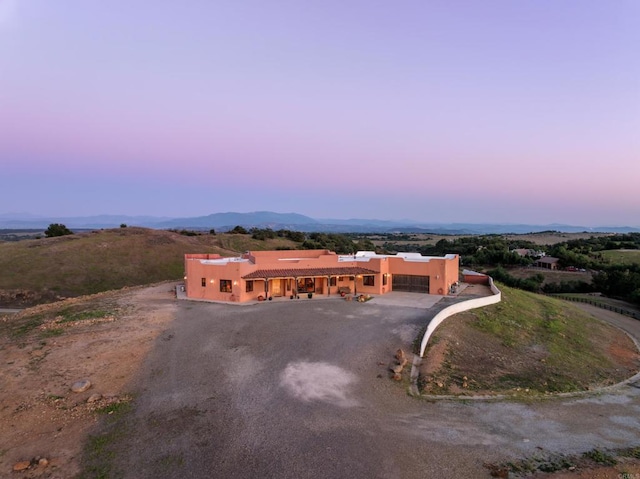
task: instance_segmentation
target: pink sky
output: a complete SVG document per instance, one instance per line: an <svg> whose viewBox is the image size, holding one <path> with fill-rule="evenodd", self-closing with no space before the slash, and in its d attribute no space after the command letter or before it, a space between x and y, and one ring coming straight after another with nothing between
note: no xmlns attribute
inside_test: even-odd
<svg viewBox="0 0 640 479"><path fill-rule="evenodd" d="M0 213L21 212L50 215L118 214L172 216L194 216L227 211L293 211L316 217L406 218L434 222L484 222L640 226L640 101L640 4L636 2L472 1L347 2L224 2L190 1L185 4L117 1L101 4L64 0L0 0Z"/></svg>

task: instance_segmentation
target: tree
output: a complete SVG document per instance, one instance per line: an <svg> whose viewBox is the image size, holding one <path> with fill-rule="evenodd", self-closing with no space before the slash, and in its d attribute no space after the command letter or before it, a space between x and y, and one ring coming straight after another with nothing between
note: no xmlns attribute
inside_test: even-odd
<svg viewBox="0 0 640 479"><path fill-rule="evenodd" d="M216 233L215 229L210 229L209 234L212 235L216 235Z"/></svg>
<svg viewBox="0 0 640 479"><path fill-rule="evenodd" d="M45 237L54 237L67 235L71 235L74 233L63 224L54 223L49 225L49 226L45 231Z"/></svg>
<svg viewBox="0 0 640 479"><path fill-rule="evenodd" d="M227 233L234 234L248 234L248 231L243 227L239 225L237 225L231 230Z"/></svg>

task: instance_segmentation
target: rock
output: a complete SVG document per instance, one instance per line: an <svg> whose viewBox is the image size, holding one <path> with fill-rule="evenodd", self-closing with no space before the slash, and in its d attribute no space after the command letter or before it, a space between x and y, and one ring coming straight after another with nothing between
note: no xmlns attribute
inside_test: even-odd
<svg viewBox="0 0 640 479"><path fill-rule="evenodd" d="M102 395L97 393L94 393L88 398L86 402L89 403L93 403L102 399Z"/></svg>
<svg viewBox="0 0 640 479"><path fill-rule="evenodd" d="M393 365L392 371L396 374L400 374L402 371L404 367L403 365L395 365L394 367Z"/></svg>
<svg viewBox="0 0 640 479"><path fill-rule="evenodd" d="M406 365L408 361L406 357L404 358L403 359L399 361L399 365L403 367L406 366Z"/></svg>
<svg viewBox="0 0 640 479"><path fill-rule="evenodd" d="M31 461L23 461L16 463L13 467L13 471L18 472L23 471L29 468L31 464Z"/></svg>
<svg viewBox="0 0 640 479"><path fill-rule="evenodd" d="M38 461L38 465L41 467L45 467L49 464L49 460L45 458L40 458Z"/></svg>
<svg viewBox="0 0 640 479"><path fill-rule="evenodd" d="M398 349L395 355L395 358L399 361L401 361L406 358L404 351L402 349Z"/></svg>
<svg viewBox="0 0 640 479"><path fill-rule="evenodd" d="M509 476L509 470L505 468L496 468L490 472L491 477L502 478L508 478Z"/></svg>
<svg viewBox="0 0 640 479"><path fill-rule="evenodd" d="M71 391L76 393L80 393L85 391L89 389L91 386L91 382L87 379L83 379L75 382L71 385Z"/></svg>
<svg viewBox="0 0 640 479"><path fill-rule="evenodd" d="M441 382L437 382L436 384L439 388L443 388L444 386L445 385Z"/></svg>
<svg viewBox="0 0 640 479"><path fill-rule="evenodd" d="M403 378L402 377L400 374L396 373L392 376L392 380L393 379L397 381L399 381Z"/></svg>

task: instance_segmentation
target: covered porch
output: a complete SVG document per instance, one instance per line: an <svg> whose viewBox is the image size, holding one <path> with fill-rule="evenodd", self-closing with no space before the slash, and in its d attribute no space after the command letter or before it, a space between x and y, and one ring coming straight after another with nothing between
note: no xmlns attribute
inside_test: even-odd
<svg viewBox="0 0 640 479"><path fill-rule="evenodd" d="M363 267L337 267L333 268L275 269L262 269L254 271L242 277L245 282L254 281L253 291L263 299L285 297L293 298L305 296L326 296L346 294L357 294L359 285L362 285L362 277L379 274L377 272Z"/></svg>

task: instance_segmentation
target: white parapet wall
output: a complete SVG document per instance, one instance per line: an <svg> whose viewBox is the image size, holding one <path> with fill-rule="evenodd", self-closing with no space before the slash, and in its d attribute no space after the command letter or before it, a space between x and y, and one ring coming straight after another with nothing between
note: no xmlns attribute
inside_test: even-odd
<svg viewBox="0 0 640 479"><path fill-rule="evenodd" d="M489 280L489 286L493 294L486 297L473 299L454 304L440 311L430 322L426 330L421 343L420 352L420 357L422 358L429 340L435 330L443 321L451 316L461 312L498 303L501 301L501 292L495 285L492 278L488 276Z"/></svg>

